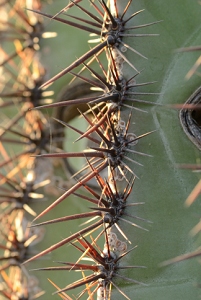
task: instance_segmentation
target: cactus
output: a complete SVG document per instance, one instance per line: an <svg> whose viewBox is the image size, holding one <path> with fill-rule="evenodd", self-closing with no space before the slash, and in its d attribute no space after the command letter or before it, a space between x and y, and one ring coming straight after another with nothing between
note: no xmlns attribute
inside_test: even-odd
<svg viewBox="0 0 201 300"><path fill-rule="evenodd" d="M40 61L48 67L49 81L44 77L39 83L45 89L47 84L53 82L51 88L55 93L54 101L68 101L67 107L47 103L44 90L40 98L45 104L42 109L30 110L30 103L23 106L19 116L13 107L9 110L2 104L11 121L2 124L1 141L1 151L2 155L1 172L2 193L8 193L4 183L16 188L16 178L21 179L18 184L19 191L29 189L29 200L20 207L18 202L9 212L4 210L5 196L2 201L2 237L8 233L13 237L2 243L3 257L13 255L9 243L17 232L11 228L20 228L25 221L24 210L35 216L32 231L40 237L46 221L46 234L41 244L37 245L37 255L30 253L19 260L12 261L8 269L2 265L2 274L1 292L4 297L23 297L6 290L14 284L8 275L18 279L26 292L25 299L31 299L43 290L42 299L49 299L52 291L56 299L55 291L64 299L69 299L84 289L81 299L172 299L196 299L201 295L197 285L200 267L196 259L169 265L174 257L194 251L200 242L187 235L197 221L198 200L187 211L183 203L198 181L196 174L178 167L182 164L192 164L199 160L199 151L185 134L179 119L179 110L199 86L199 77L194 73L188 81L184 78L197 59L195 53L180 52L176 50L199 44L199 33L200 13L198 4L179 0L166 3L143 1L117 1L81 1L71 1L68 13L84 18L90 17L79 6L95 11L95 4L104 11L104 24L100 46L93 46L91 51L86 42L88 34L68 21L78 23L80 21L58 13L67 4L62 1L60 9L56 3L46 5L37 13L32 12L40 9L39 1L25 13L39 19L46 16L45 31L58 31L58 38L31 44L25 47L15 38L16 52L9 57L4 53L12 47L3 40L3 74L10 75L9 68L17 69L20 58L25 64L24 68L27 74L32 61L45 76L45 71L37 61L35 52L40 48ZM84 62L85 72L75 77L85 77L78 86L72 88L67 86L72 77L68 72L77 73L72 64L76 48L77 65ZM87 103L99 105L103 100L105 105L93 108L94 121L90 115L81 114L83 118L80 126L77 108L85 112ZM77 142L77 148L69 150L70 139L75 140L75 133L77 138L82 134L86 143ZM73 179L69 174L87 162L87 167ZM88 266L78 258L84 253L94 261ZM89 59L94 59L94 63L86 67L86 57L81 61L84 51L89 52ZM33 205L32 200L42 198L44 193L49 202ZM97 218L81 227L77 227L88 217ZM33 278L35 289L29 290L27 282ZM100 92L87 92L92 83ZM10 144L15 146L15 155L7 150ZM85 27L93 27L96 34L100 29L87 22ZM18 7L9 14L20 17ZM2 8L13 5L12 1L4 1ZM97 56L100 49L107 50L107 55ZM1 98L6 104L3 84ZM116 38L117 25L123 27ZM60 79L54 76L64 68ZM45 187L40 194L37 189L37 185ZM68 262L65 264L55 264L51 261ZM17 275L9 275L17 268ZM87 233L95 229L92 237ZM83 152L83 147L89 147L88 151ZM84 123L91 129L83 129ZM24 138L16 141L19 134ZM64 127L68 133L64 138ZM12 216L7 222L8 212ZM30 273L30 269L41 270ZM89 100L75 100L89 97ZM22 122L26 122L26 127L22 127ZM82 164L78 167L78 157ZM62 24L65 18L68 24ZM42 103L32 104L38 107ZM74 124L68 122L74 118ZM52 284L46 281L47 276ZM38 155L35 159L31 154ZM27 279L22 283L23 276ZM90 270L90 275L84 270ZM115 17L116 6L118 13Z"/></svg>

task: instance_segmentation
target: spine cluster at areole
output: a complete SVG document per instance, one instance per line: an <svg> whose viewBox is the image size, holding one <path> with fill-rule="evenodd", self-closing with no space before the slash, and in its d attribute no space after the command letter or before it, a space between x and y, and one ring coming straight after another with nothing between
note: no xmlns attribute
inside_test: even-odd
<svg viewBox="0 0 201 300"><path fill-rule="evenodd" d="M3 238L0 246L3 251L1 269L2 282L0 288L1 294L7 299L35 299L43 295L35 275L30 275L27 263L43 256L69 243L81 254L77 261L67 261L62 266L43 268L39 270L69 271L81 271L80 279L64 287L57 287L56 293L64 299L72 299L67 293L81 286L83 290L76 298L106 300L112 299L113 288L120 293L122 298L130 299L120 287L122 282L146 285L137 278L126 277L126 270L146 267L138 265L125 265L125 258L135 249L135 245L131 245L130 238L123 230L121 224L133 226L134 230L148 230L140 223L150 223L136 214L134 209L143 203L131 199L130 195L138 176L135 170L136 165L141 166L140 156L151 156L141 151L136 150L136 144L140 145L142 139L149 135L152 131L139 135L130 131L130 126L133 121L133 113L143 112L142 106L154 104L146 100L136 99L136 95L145 95L150 94L141 92L143 86L151 85L153 82L138 83L139 72L135 65L135 58L145 56L124 41L138 39L156 34L137 34L134 30L156 24L157 22L139 25L135 19L142 11L130 12L132 0L126 2L121 10L117 0L103 1L75 0L54 15L46 14L41 7L40 1L17 1L5 1L1 7L5 20L1 22L3 46L2 50L1 73L2 78L0 96L2 100L0 106L6 116L8 108L12 108L12 117L7 117L1 126L0 136L2 161L0 174L1 184L0 188L1 204L1 233ZM87 31L94 39L95 45L75 61L53 77L47 81L46 71L39 60L40 42L42 38L54 36L56 34L44 32L43 18L62 23L66 29L64 35L73 26L79 31ZM64 160L68 169L70 159L84 158L86 163L82 170L77 172L74 183L61 195L37 216L32 207L32 201L43 199L44 195L53 187L54 158ZM81 229L77 229L74 233L33 256L32 245L43 239L44 225L64 222L64 227L69 221L90 218ZM47 87L69 72L80 84L91 87L73 99L68 97L68 88L63 99L51 101L53 93ZM58 205L70 196L77 197L91 209L87 212L65 216L36 224L40 218L54 209ZM85 139L90 147L79 152L65 152L62 143L64 139L62 126L79 134L78 140ZM70 110L73 106L88 126L86 131L68 124L68 120L61 118L58 112ZM50 129L48 120L43 112L50 108L55 116ZM134 75L129 79L123 74L126 63ZM71 10L81 11L82 17L71 15ZM126 52L133 52L134 60L129 61ZM27 217L27 213L34 217L31 227ZM97 243L103 236L105 240L101 248ZM11 146L17 146L13 153L7 150ZM82 262L83 258L89 258L90 263ZM37 191L43 187L43 193Z"/></svg>

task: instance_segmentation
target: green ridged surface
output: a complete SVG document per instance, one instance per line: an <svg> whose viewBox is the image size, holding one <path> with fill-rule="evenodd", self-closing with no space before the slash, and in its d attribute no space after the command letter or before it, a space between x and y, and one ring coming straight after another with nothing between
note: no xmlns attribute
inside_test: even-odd
<svg viewBox="0 0 201 300"><path fill-rule="evenodd" d="M177 299L187 300L200 298L201 290L195 285L200 282L200 266L197 259L179 263L165 268L159 268L158 265L163 261L195 249L199 244L198 238L191 239L189 232L199 219L199 200L189 209L184 208L184 201L199 179L199 175L190 171L179 169L176 164L185 163L195 163L200 158L200 153L184 134L179 122L178 111L171 108L143 105L137 105L148 111L148 114L133 111L131 126L129 131L139 135L152 130L158 130L140 141L134 149L153 155L153 158L133 155L133 159L142 163L144 167L130 165L140 179L136 179L132 193L127 201L134 202L145 202L145 205L132 208L133 213L154 222L149 224L141 222L135 222L150 230L146 232L128 225L122 224L122 228L134 245L139 246L122 261L122 265L143 265L148 268L121 273L131 278L146 283L148 287L128 284L118 281L118 286L133 300L164 300ZM160 93L160 95L147 96L142 99L153 101L163 105L180 103L184 103L200 84L200 77L195 75L187 82L184 77L199 55L195 53L176 53L175 50L182 47L201 44L200 18L201 8L196 1L189 0L165 1L145 1L139 0L133 2L130 7L127 16L142 8L146 10L128 23L136 25L163 20L161 23L142 29L138 29L135 33L159 33L161 36L124 39L127 43L146 56L148 60L139 57L128 50L125 54L134 65L143 72L137 77L136 82L157 81L156 84L138 89L139 91ZM46 22L48 31L58 31L58 39L42 41L42 60L47 67L50 76L54 75L64 67L69 65L74 59L85 52L88 48L87 41L88 35L51 20ZM36 272L46 293L41 299L47 300L59 297L50 295L56 290L47 280L47 276L62 288L81 276L73 271L64 273L48 272ZM42 250L66 237L72 232L76 232L79 224L75 221L47 226L47 233L44 240L37 249ZM30 269L54 265L53 261L76 261L80 255L72 247L64 246L48 256L30 264ZM83 203L73 197L65 200L47 215L47 219L81 212L86 209ZM44 6L44 11L53 14L66 5L66 0ZM72 76L66 75L51 86L57 94L69 81ZM133 77L133 71L125 64L124 73L127 78ZM124 298L114 289L111 299L119 300ZM122 110L122 118L127 118L129 110ZM37 211L41 212L48 204L44 202ZM125 6L125 1L117 0L119 6ZM49 198L49 205L57 197ZM77 290L69 294L77 295Z"/></svg>

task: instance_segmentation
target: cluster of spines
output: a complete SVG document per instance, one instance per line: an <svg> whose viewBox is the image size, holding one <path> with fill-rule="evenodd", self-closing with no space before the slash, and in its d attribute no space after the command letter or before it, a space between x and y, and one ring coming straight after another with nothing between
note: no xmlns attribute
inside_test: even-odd
<svg viewBox="0 0 201 300"><path fill-rule="evenodd" d="M156 34L139 34L127 33L127 29L132 31L138 28L149 26L158 22L128 27L129 21L142 12L139 11L126 18L127 12L132 1L128 1L123 13L119 15L116 1L114 1L114 12L105 1L101 0L96 2L89 1L95 11L95 14L83 8L81 1L73 1L61 11L55 15L47 15L33 6L26 11L37 18L45 17L77 28L91 33L98 36L99 44L91 49L62 71L44 83L44 75L30 88L21 78L15 77L23 88L12 93L2 92L1 98L14 97L17 104L21 106L20 113L6 126L2 126L1 143L17 143L24 145L23 152L4 160L0 167L9 166L11 162L17 164L20 158L32 154L34 161L41 157L45 158L58 157L63 159L82 157L86 158L86 164L81 171L76 174L77 183L65 192L54 202L34 219L35 221L44 215L69 196L73 194L81 199L93 203L92 211L86 213L73 215L33 225L34 228L39 225L90 217L92 224L68 237L31 258L27 259L27 262L44 255L70 242L85 256L90 256L95 265L91 266L78 263L66 263L66 270L91 270L94 274L87 276L83 275L83 279L57 291L65 299L70 299L64 292L86 284L86 287L77 299L87 292L90 300L97 291L98 299L110 299L112 285L127 299L129 299L114 282L116 277L138 284L144 284L133 279L125 277L119 274L120 269L132 268L137 266L120 266L124 256L132 250L127 250L127 243L129 239L118 224L120 220L139 229L146 229L137 223L139 222L150 222L135 215L130 215L127 211L127 207L143 204L135 202L131 203L127 201L132 190L135 178L138 177L132 165L141 165L139 161L130 158L129 153L140 155L149 155L135 150L135 143L152 132L145 133L139 136L129 132L132 110L144 111L139 107L139 103L153 105L154 103L136 98L139 95L149 95L150 93L137 92L136 88L154 83L155 82L136 83L136 78L139 74L138 70L126 57L123 53L126 48L139 56L144 57L141 53L134 49L123 41L124 37L136 38L146 36L151 36ZM55 120L81 134L78 140L84 138L96 145L82 152L74 153L67 153L55 147L55 153L47 153L50 137L45 129L45 118L38 108L51 108L56 109L73 105L78 108L84 103L88 106L88 110L80 113L89 126L86 133L71 126L62 120ZM67 73L69 73L90 85L100 93L96 96L75 99L49 104L43 89ZM25 70L30 56L24 59L25 55L35 56L35 51L39 49L38 39L35 35L35 26L31 25L32 33L27 42L27 32L18 40L24 43L11 55L6 55L1 65L11 74L10 68L13 64L13 58L17 57L26 62ZM67 10L74 6L81 10L91 21L67 14ZM123 65L125 61L136 73L131 79L125 79L123 75ZM99 254L96 248L96 240L104 233L106 246L103 251L99 249ZM91 245L85 237L101 227L101 231ZM128 120L123 121L121 117L121 110L125 107L130 109ZM89 181L95 177L101 192L96 192L91 186ZM20 128L18 121L24 119L30 132ZM101 62L101 57L105 52L109 65L105 68ZM91 72L92 78L81 75L83 68ZM93 62L98 64L101 72L96 71L89 65ZM84 66L78 74L72 71L80 65ZM78 188L84 190L89 194L83 195L77 192ZM55 143L59 143L57 136L61 132L55 131ZM17 7L14 13L24 16ZM2 175L5 182L10 184L10 179ZM106 171L106 179L100 175L102 171ZM4 102L1 107L10 105ZM5 136L12 134L12 138ZM114 229L119 233L117 237ZM29 48L28 54L24 53ZM65 17L60 16L63 12ZM136 222L131 222L134 218ZM30 41L33 34L34 38ZM122 237L125 242L121 241Z"/></svg>
<svg viewBox="0 0 201 300"><path fill-rule="evenodd" d="M25 28L11 22L1 21L1 41L12 42L16 49L9 55L6 51L0 50L3 58L1 65L5 79L1 83L1 91L0 96L4 101L0 105L1 109L18 104L19 113L13 117L11 121L1 126L1 152L5 153L4 160L0 165L2 169L6 167L6 176L2 170L1 176L1 214L3 227L1 231L4 241L0 246L5 252L1 259L7 262L1 265L1 274L2 278L1 293L8 299L14 298L32 299L30 292L36 297L37 293L32 291L33 286L37 287L36 279L31 276L24 276L25 268L19 264L26 259L30 260L41 256L69 242L82 253L81 258L87 256L93 261L93 265L68 262L63 263L65 267L52 267L47 270L81 270L84 278L61 289L57 287L59 295L64 299L71 299L65 292L79 286L87 285L77 299L88 293L88 299L92 299L97 291L98 299L110 299L112 285L121 293L124 298L129 299L114 281L116 277L138 284L144 284L133 279L120 276L120 269L143 267L141 266L122 266L123 258L131 249L127 252L127 243L129 239L121 229L119 225L119 220L123 220L138 228L146 229L126 218L134 218L139 221L148 222L138 216L130 215L125 211L127 207L141 204L127 201L131 192L137 174L128 162L140 165L139 160L131 160L129 153L140 155L149 155L135 150L136 143L151 132L137 136L133 133L128 132L130 123L131 114L126 122L121 119L121 109L128 106L131 110L142 111L138 104L154 105L148 100L136 99L135 95L147 95L136 91L137 87L154 83L150 82L137 84L136 80L138 73L137 67L126 58L124 52L127 48L140 56L145 58L142 54L124 42L124 37L140 37L148 35L128 33L125 31L153 25L158 22L128 27L129 21L142 11L139 11L127 18L125 17L132 0L129 1L121 16L118 15L117 2L113 0L113 12L105 1L90 1L98 16L84 9L80 0L71 1L64 9L52 16L38 11L40 7L40 1L33 1L34 5L28 9L27 14L20 8L21 1L16 1L15 6L11 0L5 0L2 5L11 7L10 14L15 16L25 24ZM40 174L35 168L37 157L30 158L30 154L35 156L46 157L60 157L65 160L69 158L82 157L86 158L86 164L81 171L76 173L77 183L60 197L34 220L36 220L72 194L92 204L91 212L67 216L33 225L31 230L27 229L23 232L24 227L19 223L26 223L25 210L34 215L36 214L29 206L31 200L43 198L42 194L37 193L37 185L33 179L29 182L25 176L18 173L28 173L30 178L30 170L27 171L21 159L26 157L28 162L32 162L31 172L36 176L40 187L48 182L40 180ZM98 36L99 44L90 50L50 80L45 81L45 70L39 66L35 52L39 50L39 41L42 36L43 26L41 16L46 17L91 33ZM79 139L85 138L94 144L86 151L75 153L67 153L55 146L54 153L49 154L49 130L46 126L46 120L40 110L34 109L45 103L44 108L51 107L56 110L61 107L68 107L73 105L79 108L82 103L87 105L89 111L80 113L87 123L89 128L85 132L68 124L63 120L55 119L61 124L80 134ZM92 222L99 217L98 221L49 248L30 259L26 248L33 242L27 231L35 230L35 226L90 217ZM73 99L59 103L49 104L49 94L41 89L67 73L71 73L74 77L80 79L99 91L99 95L85 98ZM65 13L75 5L92 20L88 21ZM11 145L23 145L24 150L8 158L4 146ZM123 62L127 62L136 73L131 79L125 79L122 71ZM200 192L200 181L187 200L187 205L191 204L196 198ZM98 237L90 242L86 236L99 227L103 228ZM200 250L169 261L168 263L186 259L200 255ZM103 251L95 244L99 236L105 234L105 246ZM96 179L101 192L94 191L90 183L91 178ZM100 59L104 52L109 63L107 71L103 66ZM10 280L4 270L10 269L15 270L14 281ZM88 65L93 62L97 62L101 69L101 75ZM32 61L37 65L40 75L35 81ZM24 291L23 296L15 294L15 288L13 282ZM80 74L83 69L90 71L93 77L92 79ZM200 57L188 75L190 77L200 64ZM60 131L55 131L55 145L60 141ZM83 64L83 68L79 73L73 72L74 68ZM103 170L107 170L107 178L100 175ZM200 231L200 223L194 230L194 234ZM86 276L83 272L92 270L92 275ZM200 46L183 50L200 50ZM78 189L84 190L88 195L78 193ZM19 176L19 182L13 177L16 172ZM26 125L26 130L20 126L23 121ZM18 88L14 87L12 80L18 83ZM39 240L40 234L35 232L36 240ZM119 236L113 231L115 226ZM19 239L19 235L23 236L23 242ZM195 107L185 106L187 110ZM9 207L4 210L5 202ZM22 68L22 74L16 74ZM119 235L123 237L125 241L120 240ZM66 17L60 17L63 12ZM118 183L123 180L122 186ZM6 221L8 215L12 216ZM187 167L195 169L194 166Z"/></svg>
<svg viewBox="0 0 201 300"><path fill-rule="evenodd" d="M0 294L6 299L27 300L36 299L44 294L36 277L29 273L28 268L21 265L36 252L35 245L44 238L44 228L30 228L31 220L36 214L32 207L33 203L45 199L41 188L46 187L50 180L44 172L42 172L37 158L30 156L49 152L50 138L54 139L57 132L53 131L50 137L49 122L45 115L38 111L29 110L32 108L53 101L49 97L53 95L53 91L47 91L39 88L46 80L46 71L39 59L40 42L41 38L55 36L44 31L43 18L25 10L27 4L25 0L6 1L0 6L5 18L0 20L1 35L0 37L2 46L1 51L0 72L1 70L0 95L1 122L0 127L0 149L1 154L0 171L0 211L1 223L0 227L1 237L1 257L0 274L1 272ZM40 1L34 0L28 3L30 9L41 9Z"/></svg>
<svg viewBox="0 0 201 300"><path fill-rule="evenodd" d="M71 1L70 5L55 15L50 15L40 12L34 11L38 14L53 20L90 32L99 37L99 44L80 57L68 67L42 85L43 88L69 72L75 77L80 79L99 91L99 95L95 96L76 99L70 99L55 103L45 105L38 108L52 108L57 109L61 107L66 108L73 105L78 107L83 104L88 105L88 110L80 113L88 125L88 129L84 132L67 124L64 120L56 120L61 124L79 133L80 137L76 140L84 138L96 145L82 152L66 152L42 154L39 156L45 158L58 157L64 159L82 157L86 158L86 164L81 171L76 173L77 183L65 192L34 219L34 222L43 216L68 197L73 194L83 200L93 204L92 211L86 213L67 216L33 225L33 227L91 217L84 229L80 230L29 259L27 261L31 261L44 255L66 244L70 243L83 253L80 259L84 256L90 256L94 262L92 266L78 263L66 262L67 267L61 267L41 268L45 270L69 270L92 271L93 275L85 276L77 282L71 284L64 288L57 291L63 299L69 299L64 292L86 284L86 287L77 299L81 298L83 294L88 293L88 299L92 299L96 291L99 299L111 299L111 288L112 284L127 299L129 299L114 282L116 277L138 284L144 284L133 279L125 277L119 274L120 267L124 257L127 253L127 243L129 239L119 225L120 220L140 229L147 229L136 223L149 221L134 215L130 215L127 210L127 206L135 206L143 203L131 203L127 201L132 190L137 175L130 163L141 165L137 160L133 160L129 157L129 153L140 155L149 155L135 150L135 143L152 132L148 132L138 136L129 132L132 110L142 111L135 103L154 105L149 101L133 98L137 95L149 95L149 93L137 92L135 88L153 83L154 82L136 83L136 77L140 74L135 66L125 57L121 48L123 46L141 56L139 52L123 42L123 37L128 36L132 37L147 36L147 35L127 34L126 31L154 24L157 22L140 26L126 27L127 23L142 11L135 13L126 19L127 11L132 1L128 3L120 17L115 1L115 12L111 11L109 6L102 0L97 3L89 1L99 15L98 17L83 8L79 1ZM93 21L85 20L65 13L64 18L58 17L71 6L76 6ZM136 73L133 77L127 80L123 77L122 68L124 62L128 63ZM107 246L99 254L95 248L96 241L104 233ZM99 228L103 228L91 245L86 237ZM121 119L122 106L130 109L130 114L126 122ZM102 193L97 193L90 185L90 180L95 178ZM104 68L99 57L105 53L108 61L108 69ZM93 62L99 65L101 72L96 71L89 65ZM83 69L90 71L92 78L81 75ZM72 71L82 63L84 67L79 73ZM113 239L108 239L109 236L116 236L117 249L113 245ZM76 191L83 188L89 194L83 195ZM78 24L69 20L69 18L78 20L85 25ZM104 179L100 174L104 169L107 175ZM120 254L120 246L125 245L123 253ZM137 266L126 266L122 268L131 268ZM134 218L137 222L131 222ZM88 225L89 221L94 223ZM84 249L76 244L80 244Z"/></svg>

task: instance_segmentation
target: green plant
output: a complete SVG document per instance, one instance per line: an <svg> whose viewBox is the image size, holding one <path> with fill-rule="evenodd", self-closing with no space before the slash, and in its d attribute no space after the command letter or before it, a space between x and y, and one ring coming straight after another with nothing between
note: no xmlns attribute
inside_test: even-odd
<svg viewBox="0 0 201 300"><path fill-rule="evenodd" d="M173 108L173 104L184 103L200 83L199 76L193 76L190 80L185 81L185 75L195 61L195 56L191 54L173 52L177 49L199 43L200 35L199 31L200 15L199 6L191 1L169 1L168 4L157 1L140 1L131 3L129 10L135 12L145 8L145 12L132 19L131 25L143 24L163 19L163 22L143 29L145 33L159 33L160 37L142 37L134 39L125 36L123 41L150 59L146 60L128 51L125 54L138 70L145 69L136 78L137 83L158 81L155 85L147 85L136 91L150 94L138 96L152 102L156 102L157 105L141 103L135 105L141 109L147 110L148 114L137 111L133 111L129 130L138 136L153 130L157 131L140 140L135 147L136 151L143 152L153 155L153 159L142 155L138 160L144 165L144 169L140 166L134 164L134 172L141 180L136 179L129 199L134 199L134 202L145 202L144 206L137 206L137 215L153 222L147 223L148 233L123 223L121 227L134 246L138 243L138 248L125 257L125 265L137 265L146 266L148 269L125 270L125 276L148 284L148 286L129 285L119 281L118 285L130 299L158 298L163 299L181 299L198 298L200 291L195 286L200 268L196 261L188 261L165 268L159 268L158 265L163 261L183 253L191 251L199 241L193 241L187 234L194 225L194 215L199 207L198 203L190 210L186 210L183 206L184 201L197 181L197 176L178 168L177 164L195 162L199 156L199 152L186 137L179 122L178 110ZM51 57L55 53L55 64L61 65L60 57L66 57L66 50L72 51L73 47L61 47L61 55L58 55L58 44L64 41L60 41L51 46ZM133 75L133 70L125 63L123 70L125 78L130 79ZM121 109L121 116L124 120L128 120L129 109ZM55 91L59 90L61 85L65 84L67 76L55 84ZM123 296L113 289L111 298L122 299ZM58 254L59 260L66 260L64 249ZM121 1L117 1L120 11L126 5ZM87 44L79 39L73 39L79 44ZM52 64L53 74L56 74L56 66ZM50 21L49 25L54 27L56 22ZM69 206L73 207L73 200L69 200ZM160 95L150 95L158 91ZM136 160L137 155L133 154L132 158ZM63 203L60 210L66 209ZM54 207L53 214L57 213ZM84 51L80 49L79 55ZM57 255L53 254L57 261ZM52 230L50 236L54 235ZM55 10L51 13L55 15ZM44 57L44 61L49 59ZM83 209L80 204L79 209ZM41 267L41 262L37 265Z"/></svg>

